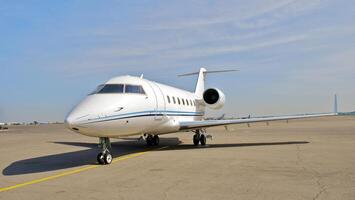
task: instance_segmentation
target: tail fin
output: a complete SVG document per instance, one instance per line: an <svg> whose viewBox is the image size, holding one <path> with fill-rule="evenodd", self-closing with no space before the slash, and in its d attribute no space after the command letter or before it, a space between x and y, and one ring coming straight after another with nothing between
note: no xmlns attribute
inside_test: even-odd
<svg viewBox="0 0 355 200"><path fill-rule="evenodd" d="M206 71L208 71L204 68L200 68L200 69L196 85L195 89L195 93L197 96L202 98L203 93L205 89L205 85Z"/></svg>
<svg viewBox="0 0 355 200"><path fill-rule="evenodd" d="M198 75L197 83L196 84L195 93L198 97L202 98L203 94L203 93L205 90L205 82L206 74L211 73L218 73L227 72L240 71L238 70L222 70L208 71L204 68L200 68L199 72L196 72L179 75L181 78L181 76L185 76Z"/></svg>

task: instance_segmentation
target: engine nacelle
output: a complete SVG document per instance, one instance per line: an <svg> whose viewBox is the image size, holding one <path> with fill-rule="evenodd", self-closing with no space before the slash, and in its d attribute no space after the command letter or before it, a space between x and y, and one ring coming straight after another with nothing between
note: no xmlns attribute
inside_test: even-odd
<svg viewBox="0 0 355 200"><path fill-rule="evenodd" d="M225 96L223 92L216 88L209 88L211 89L207 89L203 94L203 97L204 101L209 108L214 109L219 109L223 107L225 103Z"/></svg>

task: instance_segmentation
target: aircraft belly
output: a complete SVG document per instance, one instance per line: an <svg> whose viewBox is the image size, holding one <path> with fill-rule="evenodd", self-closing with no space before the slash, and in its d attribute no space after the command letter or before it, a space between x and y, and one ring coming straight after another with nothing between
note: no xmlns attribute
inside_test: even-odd
<svg viewBox="0 0 355 200"><path fill-rule="evenodd" d="M146 133L149 134L158 134L168 132L173 132L179 130L178 124L165 117L161 120L156 120L155 116L149 116L147 117L143 117L128 119L122 119L118 120L110 121L99 122L80 127L80 133L84 135L95 137L117 137L137 135L141 135Z"/></svg>

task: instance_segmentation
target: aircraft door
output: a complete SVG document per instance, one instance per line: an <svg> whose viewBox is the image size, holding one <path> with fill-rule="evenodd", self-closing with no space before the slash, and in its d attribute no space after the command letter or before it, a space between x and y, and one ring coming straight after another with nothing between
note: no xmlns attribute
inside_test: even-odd
<svg viewBox="0 0 355 200"><path fill-rule="evenodd" d="M156 99L155 116L154 120L162 120L166 110L166 101L165 96L163 92L159 86L159 85L153 82L152 83L152 87L155 94Z"/></svg>

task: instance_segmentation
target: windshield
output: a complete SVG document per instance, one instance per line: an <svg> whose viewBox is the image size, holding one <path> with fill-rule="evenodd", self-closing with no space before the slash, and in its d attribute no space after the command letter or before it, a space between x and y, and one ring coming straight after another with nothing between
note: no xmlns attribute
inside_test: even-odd
<svg viewBox="0 0 355 200"><path fill-rule="evenodd" d="M145 94L144 90L143 90L142 86L134 85L126 85L125 88L125 93L134 93L141 94Z"/></svg>
<svg viewBox="0 0 355 200"><path fill-rule="evenodd" d="M97 94L118 93L130 93L141 94L145 94L145 92L142 86L137 85L133 85L115 84L102 84L104 85L100 85L91 93L89 95Z"/></svg>
<svg viewBox="0 0 355 200"><path fill-rule="evenodd" d="M90 95L92 95L98 93L98 91L99 91L105 86L103 84L98 86L97 87L94 91L89 94Z"/></svg>
<svg viewBox="0 0 355 200"><path fill-rule="evenodd" d="M105 86L104 84L104 87L101 87L103 88L96 93L123 93L124 85L120 84L106 84Z"/></svg>

